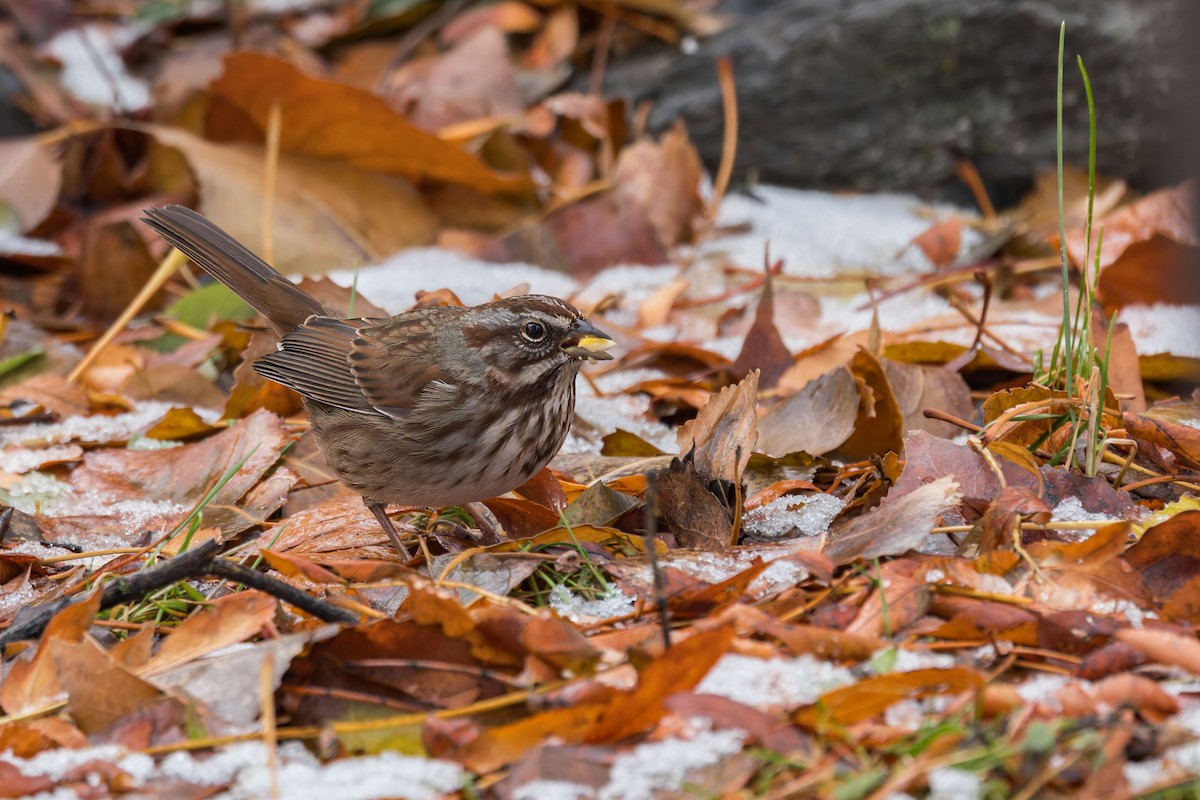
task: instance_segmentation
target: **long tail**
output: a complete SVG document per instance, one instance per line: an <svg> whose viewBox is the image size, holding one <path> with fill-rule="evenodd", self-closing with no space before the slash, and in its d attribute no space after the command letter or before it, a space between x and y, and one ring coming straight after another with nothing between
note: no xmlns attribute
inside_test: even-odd
<svg viewBox="0 0 1200 800"><path fill-rule="evenodd" d="M241 297L267 319L280 336L292 331L312 315L330 315L329 310L206 218L193 210L177 205L147 209L143 220L169 242L206 271Z"/></svg>

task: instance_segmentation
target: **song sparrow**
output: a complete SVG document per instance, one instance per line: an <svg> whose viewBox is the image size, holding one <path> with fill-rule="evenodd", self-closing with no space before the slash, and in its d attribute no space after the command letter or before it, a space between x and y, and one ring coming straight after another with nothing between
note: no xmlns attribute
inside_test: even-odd
<svg viewBox="0 0 1200 800"><path fill-rule="evenodd" d="M488 499L518 487L550 461L563 443L573 415L576 377L583 360L608 360L614 342L565 301L544 295L519 296L471 307L438 307L415 310L386 319L345 319L330 311L203 216L182 206L147 209L145 221L164 238L262 314L280 337L278 349L255 362L254 369L265 377L297 391L303 398L319 447L331 469L366 502L404 558L409 554L383 508L388 503L436 508Z"/></svg>

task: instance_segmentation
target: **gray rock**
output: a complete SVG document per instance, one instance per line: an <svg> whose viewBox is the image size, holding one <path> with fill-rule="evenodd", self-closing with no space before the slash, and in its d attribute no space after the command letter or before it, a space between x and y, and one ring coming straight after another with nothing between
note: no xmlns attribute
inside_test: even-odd
<svg viewBox="0 0 1200 800"><path fill-rule="evenodd" d="M710 169L719 161L723 124L714 61L725 54L733 58L740 110L739 175L755 169L763 180L807 187L910 191L932 197L965 201L969 197L952 170L959 156L972 159L998 202L1012 201L1027 188L1034 173L1054 167L1056 66L1059 22L1067 22L1065 90L1066 160L1087 165L1087 119L1085 95L1074 56L1081 53L1092 79L1099 115L1099 170L1148 187L1178 180L1184 171L1167 156L1187 148L1173 123L1195 105L1195 77L1179 57L1197 41L1183 21L1187 0L728 0L716 9L739 20L726 31L702 41L691 56L657 43L613 59L606 77L605 93L655 100L650 127L660 131L682 116Z"/></svg>

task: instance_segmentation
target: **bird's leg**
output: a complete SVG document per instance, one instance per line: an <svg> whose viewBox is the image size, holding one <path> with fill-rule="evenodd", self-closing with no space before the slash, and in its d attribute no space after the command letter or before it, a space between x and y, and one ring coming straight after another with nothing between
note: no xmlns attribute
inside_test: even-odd
<svg viewBox="0 0 1200 800"><path fill-rule="evenodd" d="M391 520L386 513L386 504L364 498L364 502L374 515L386 533L403 560L407 561L411 560L411 555L403 543L398 532Z"/></svg>

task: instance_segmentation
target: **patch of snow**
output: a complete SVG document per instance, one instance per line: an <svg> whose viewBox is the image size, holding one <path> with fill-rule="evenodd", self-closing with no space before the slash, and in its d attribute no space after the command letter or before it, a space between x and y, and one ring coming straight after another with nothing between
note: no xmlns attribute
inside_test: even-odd
<svg viewBox="0 0 1200 800"><path fill-rule="evenodd" d="M678 792L684 788L691 773L716 764L739 753L742 749L746 734L740 730L703 731L690 740L674 738L639 745L629 752L617 756L613 762L609 783L596 795L599 800L645 800L666 792Z"/></svg>
<svg viewBox="0 0 1200 800"><path fill-rule="evenodd" d="M603 437L619 429L624 429L666 453L674 453L677 449L674 431L665 424L647 419L651 400L648 396L619 394L598 397L584 393L582 388L576 398L575 421L560 452L568 454L600 453Z"/></svg>
<svg viewBox="0 0 1200 800"><path fill-rule="evenodd" d="M720 583L749 568L758 560L770 562L768 567L747 586L746 596L752 599L760 599L793 586L808 576L807 570L795 562L784 559L795 550L782 545L754 547L727 552L708 551L687 553L683 555L668 554L659 558L663 567L671 567L691 576L709 583ZM647 565L631 572L631 578L647 585L653 582L651 568Z"/></svg>
<svg viewBox="0 0 1200 800"><path fill-rule="evenodd" d="M1052 519L1056 521L1092 521L1107 520L1111 517L1105 513L1087 511L1078 497L1072 496L1064 499L1052 509Z"/></svg>
<svg viewBox="0 0 1200 800"><path fill-rule="evenodd" d="M113 415L73 416L57 422L36 424L0 429L0 446L14 446L34 447L72 442L103 444L127 441L135 435L149 429L178 404L156 401L144 401L138 403L133 410ZM221 412L209 409L195 408L195 412L207 423L212 424L220 419Z"/></svg>
<svg viewBox="0 0 1200 800"><path fill-rule="evenodd" d="M171 449L177 447L182 446L185 442L174 440L159 439L135 434L127 444L127 449L132 450L158 450Z"/></svg>
<svg viewBox="0 0 1200 800"><path fill-rule="evenodd" d="M1129 788L1133 795L1139 795L1146 790L1182 772L1195 776L1200 774L1200 742L1193 742L1168 749L1161 757L1141 762L1127 762L1124 768L1124 774L1129 784Z"/></svg>
<svg viewBox="0 0 1200 800"><path fill-rule="evenodd" d="M62 748L44 751L26 760L8 752L0 753L0 762L11 764L26 776L45 776L56 781L91 762L112 763L129 775L133 787L149 787L158 782L182 782L211 786L234 785L215 797L230 800L254 799L271 796L271 779L265 746L259 742L243 742L220 749L211 755L180 752L167 755L158 764L148 755L127 751L118 745L101 745L78 749ZM385 753L375 756L342 759L322 764L299 742L280 743L277 753L279 795L294 800L323 800L332 796L344 800L381 800L398 796L398 786L407 800L435 800L462 787L466 774L460 766L446 761Z"/></svg>
<svg viewBox="0 0 1200 800"><path fill-rule="evenodd" d="M126 113L143 109L151 103L151 92L147 82L132 75L127 68L120 51L144 33L145 29L142 25L117 26L100 23L94 23L62 31L44 45L43 52L58 61L63 66L59 79L62 86L81 102Z"/></svg>
<svg viewBox="0 0 1200 800"><path fill-rule="evenodd" d="M978 800L982 795L982 779L979 774L965 770L951 767L942 767L931 770L928 776L929 790L927 800Z"/></svg>
<svg viewBox="0 0 1200 800"><path fill-rule="evenodd" d="M591 278L575 297L576 305L582 308L591 307L607 297L614 296L620 301L610 310L605 310L606 318L611 319L616 326L631 327L636 326L641 305L656 291L682 275L676 266L649 266L619 265L604 269Z"/></svg>
<svg viewBox="0 0 1200 800"><path fill-rule="evenodd" d="M306 758L299 757L299 750L287 758L281 758L276 774L279 796L295 800L325 800L334 796L340 800L383 800L401 795L408 800L435 800L462 787L466 774L460 766L444 760L406 756L385 752L378 755L344 759L322 764L305 751ZM255 800L272 795L272 772L261 763L240 771L233 787L227 792L216 796L222 800Z"/></svg>
<svg viewBox="0 0 1200 800"><path fill-rule="evenodd" d="M38 598L39 594L28 581L19 576L9 582L20 584L9 591L0 586L0 620L6 620L11 618L24 607L30 604Z"/></svg>
<svg viewBox="0 0 1200 800"><path fill-rule="evenodd" d="M839 195L823 192L799 190L764 185L755 188L756 199L743 194L729 194L722 202L717 222L724 226L750 223L750 232L708 239L701 248L703 252L724 251L738 265L755 269L763 263L765 243L769 242L771 259L783 258L785 274L827 278L848 272L867 272L878 276L930 270L930 264L918 247L906 247L913 239L931 227L939 216L962 212L946 207L931 207L912 197L896 195ZM981 235L966 228L963 238L965 248L972 247Z"/></svg>
<svg viewBox="0 0 1200 800"><path fill-rule="evenodd" d="M696 688L696 693L722 696L752 707L791 707L813 703L827 692L854 682L854 677L848 669L816 658L807 654L792 658L759 659L737 654L725 654L714 666Z"/></svg>
<svg viewBox="0 0 1200 800"><path fill-rule="evenodd" d="M376 264L358 270L357 288L362 295L393 314L402 312L414 303L416 291L449 288L466 304L473 305L490 301L496 294L527 284L531 293L570 297L578 287L576 281L566 274L523 263L492 263L473 258L457 251L433 247L406 249ZM327 276L336 283L348 287L355 284L355 270L337 270Z"/></svg>
<svg viewBox="0 0 1200 800"><path fill-rule="evenodd" d="M586 599L576 595L560 584L552 589L549 600L551 608L557 613L575 623L596 621L624 615L633 611L637 599L627 595L614 586L606 596L593 600Z"/></svg>
<svg viewBox="0 0 1200 800"><path fill-rule="evenodd" d="M79 448L70 446L62 445L43 449L38 449L14 447L0 450L0 472L6 472L16 474L21 474L33 471L45 464L53 462L74 460L81 456Z"/></svg>
<svg viewBox="0 0 1200 800"><path fill-rule="evenodd" d="M1133 602L1127 599L1115 599L1102 596L1097 596L1089 606L1089 610L1093 613L1107 615L1122 615L1135 629L1142 629L1145 619L1157 619L1158 615L1152 611L1142 609Z"/></svg>
<svg viewBox="0 0 1200 800"><path fill-rule="evenodd" d="M565 781L535 780L516 788L513 793L513 800L593 800L597 795L596 790L591 787Z"/></svg>
<svg viewBox="0 0 1200 800"><path fill-rule="evenodd" d="M817 492L810 495L787 495L744 514L743 525L747 533L763 538L777 538L793 532L808 536L815 536L824 533L833 519L845 507L845 501L832 495Z"/></svg>
<svg viewBox="0 0 1200 800"><path fill-rule="evenodd" d="M0 252L9 255L21 255L33 257L54 257L62 255L62 250L55 242L21 236L11 231L0 228Z"/></svg>
<svg viewBox="0 0 1200 800"><path fill-rule="evenodd" d="M956 666L956 659L950 654L913 650L905 648L898 648L895 652L895 658L891 665L891 672L906 672L934 668L947 669Z"/></svg>
<svg viewBox="0 0 1200 800"><path fill-rule="evenodd" d="M1037 674L1013 687L1026 703L1043 705L1049 710L1054 713L1061 711L1061 702L1057 694L1073 679L1061 675L1047 674Z"/></svg>
<svg viewBox="0 0 1200 800"><path fill-rule="evenodd" d="M1138 353L1144 356L1163 354L1194 358L1200 358L1200 338L1192 334L1200 329L1200 306L1193 305L1185 306L1162 304L1125 306L1119 311L1118 321L1128 325Z"/></svg>

